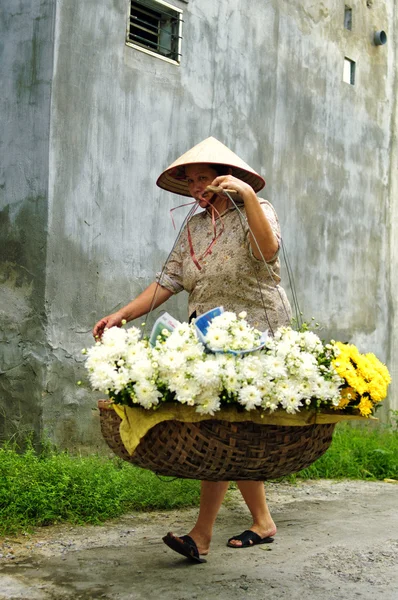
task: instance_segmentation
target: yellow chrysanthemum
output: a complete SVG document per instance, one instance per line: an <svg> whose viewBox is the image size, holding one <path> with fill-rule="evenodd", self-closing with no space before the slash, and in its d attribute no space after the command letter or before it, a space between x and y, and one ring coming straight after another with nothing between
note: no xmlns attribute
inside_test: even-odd
<svg viewBox="0 0 398 600"><path fill-rule="evenodd" d="M372 352L365 355L360 354L356 346L349 344L344 344L340 342L335 342L339 352L339 356L333 361L333 365L337 372L347 383L351 387L361 396L368 393L371 398L367 398L367 402L371 402L378 403L386 397L387 393L387 388L392 379L386 366L382 364ZM368 406L366 402L364 406Z"/></svg>
<svg viewBox="0 0 398 600"><path fill-rule="evenodd" d="M349 344L347 344L347 351L349 352L349 356L352 361L357 364L358 362L361 358L361 354L360 354L358 349L355 345Z"/></svg>
<svg viewBox="0 0 398 600"><path fill-rule="evenodd" d="M337 360L345 361L349 360L350 356L350 345L342 343L343 342L336 342L335 345L338 349L339 351L339 355Z"/></svg>
<svg viewBox="0 0 398 600"><path fill-rule="evenodd" d="M372 413L373 407L372 403L368 397L362 397L360 403L359 403L357 408L358 408L361 415L367 417L369 417Z"/></svg>
<svg viewBox="0 0 398 600"><path fill-rule="evenodd" d="M379 374L368 384L368 392L370 395L372 400L376 403L382 401L387 395L387 384Z"/></svg>
<svg viewBox="0 0 398 600"><path fill-rule="evenodd" d="M375 370L379 373L387 385L391 383L391 377L388 369L373 353L369 353L365 355L369 361L373 366Z"/></svg>
<svg viewBox="0 0 398 600"><path fill-rule="evenodd" d="M334 407L335 409L340 410L341 410L347 407L350 403L355 401L358 396L354 389L350 387L344 387L341 391L341 399L338 406Z"/></svg>
<svg viewBox="0 0 398 600"><path fill-rule="evenodd" d="M367 392L367 385L365 381L360 377L354 369L353 371L347 370L343 376L346 380L349 386L353 388L357 392L361 395Z"/></svg>
<svg viewBox="0 0 398 600"><path fill-rule="evenodd" d="M354 362L355 363L358 361L361 356L356 346L352 344L344 344L340 342L337 342L337 345L342 355L346 360L350 360Z"/></svg>
<svg viewBox="0 0 398 600"><path fill-rule="evenodd" d="M342 397L338 405L332 407L336 410L342 410L347 407L350 402L350 401L348 398L344 397Z"/></svg>
<svg viewBox="0 0 398 600"><path fill-rule="evenodd" d="M377 372L371 362L367 359L365 355L363 355L358 357L357 362L357 370L360 374L365 380L369 381L375 376Z"/></svg>

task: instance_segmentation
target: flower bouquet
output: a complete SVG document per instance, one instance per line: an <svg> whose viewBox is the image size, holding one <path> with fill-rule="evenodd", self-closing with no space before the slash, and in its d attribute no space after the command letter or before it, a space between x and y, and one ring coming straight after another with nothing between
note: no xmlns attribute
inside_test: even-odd
<svg viewBox="0 0 398 600"><path fill-rule="evenodd" d="M162 403L176 403L193 407L197 413L214 416L225 406L234 405L243 411L257 409L271 413L282 410L291 415L307 409L339 410L368 417L373 414L376 406L386 397L390 376L387 368L372 354L361 355L355 346L338 342L323 343L313 331L297 331L288 326L279 328L273 337L267 337L247 323L245 312L238 315L220 308L201 331L195 323L178 323L173 330L163 329L151 344L136 327L125 329L114 327L104 332L101 340L88 350L86 365L92 387L105 393L117 404L142 407L149 410L157 410Z"/></svg>

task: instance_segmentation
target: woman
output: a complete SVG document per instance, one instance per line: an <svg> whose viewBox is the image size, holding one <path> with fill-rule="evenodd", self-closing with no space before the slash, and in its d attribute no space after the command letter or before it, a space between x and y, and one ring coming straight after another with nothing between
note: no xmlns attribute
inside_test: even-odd
<svg viewBox="0 0 398 600"><path fill-rule="evenodd" d="M159 186L172 192L193 197L204 211L191 217L183 230L163 271L151 285L134 300L118 311L101 319L93 329L94 336L101 336L104 329L138 318L159 306L174 294L185 289L189 294L189 314L192 318L220 305L236 313L246 311L248 321L257 328L272 333L278 326L290 324L291 312L285 292L280 286L278 251L280 243L280 231L276 214L270 203L259 199L255 194L265 186L264 179L219 141L212 137L205 140L187 152L162 173L157 182ZM228 487L228 482L214 482L202 481L199 516L196 523L188 535L179 537L170 533L162 539L169 547L193 560L203 562L200 556L208 553L212 536L213 526ZM267 505L263 482L241 480L237 485L252 515L253 523L249 529L229 539L228 546L238 548L272 542L276 527ZM208 190L208 185L220 188L216 194ZM231 201L232 192L240 198L235 202Z"/></svg>

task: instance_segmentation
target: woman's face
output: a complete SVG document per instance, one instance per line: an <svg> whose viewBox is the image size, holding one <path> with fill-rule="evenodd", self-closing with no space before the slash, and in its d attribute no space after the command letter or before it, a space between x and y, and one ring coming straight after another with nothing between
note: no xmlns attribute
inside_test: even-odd
<svg viewBox="0 0 398 600"><path fill-rule="evenodd" d="M207 164L196 164L194 165L190 165L185 168L186 179L191 196L197 200L202 209L203 208L207 207L212 196L211 192L205 192L206 187L211 184L217 176L217 171Z"/></svg>

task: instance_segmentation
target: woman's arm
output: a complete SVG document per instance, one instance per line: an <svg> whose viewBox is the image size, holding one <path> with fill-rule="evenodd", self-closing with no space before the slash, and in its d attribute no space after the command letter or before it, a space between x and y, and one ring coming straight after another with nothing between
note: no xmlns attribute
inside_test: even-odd
<svg viewBox="0 0 398 600"><path fill-rule="evenodd" d="M154 281L136 298L118 311L103 318L97 322L93 329L93 335L96 339L101 337L105 328L109 328L113 326L121 326L123 321L130 321L147 314L150 310L158 307L171 297L174 294Z"/></svg>
<svg viewBox="0 0 398 600"><path fill-rule="evenodd" d="M278 240L273 231L270 224L252 187L241 180L231 175L217 177L211 185L222 187L224 189L235 189L244 201L246 215L250 229L249 239L254 257L259 260L263 259L267 261L271 260L278 250L279 246Z"/></svg>

